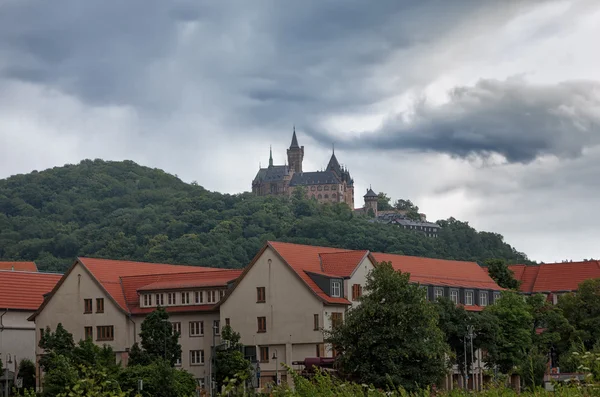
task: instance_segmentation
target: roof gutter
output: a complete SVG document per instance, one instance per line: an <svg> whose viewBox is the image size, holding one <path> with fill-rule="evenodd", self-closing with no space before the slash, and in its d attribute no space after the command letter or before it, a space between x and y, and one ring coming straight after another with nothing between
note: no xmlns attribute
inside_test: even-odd
<svg viewBox="0 0 600 397"><path fill-rule="evenodd" d="M3 312L0 316L0 332L3 332L5 328L4 324L3 323L3 317L8 313L8 309L5 309L4 314Z"/></svg>

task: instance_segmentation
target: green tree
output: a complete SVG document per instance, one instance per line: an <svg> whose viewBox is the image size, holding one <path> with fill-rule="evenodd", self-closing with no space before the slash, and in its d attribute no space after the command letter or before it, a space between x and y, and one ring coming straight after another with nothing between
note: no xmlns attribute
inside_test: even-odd
<svg viewBox="0 0 600 397"><path fill-rule="evenodd" d="M20 360L18 372L19 377L23 378L23 389L28 389L32 388L35 389L36 385L35 381L36 373L35 364L31 360L27 359Z"/></svg>
<svg viewBox="0 0 600 397"><path fill-rule="evenodd" d="M520 283L514 278L514 274L509 268L505 260L501 259L490 259L485 261L485 265L491 278L501 287L507 289L518 290Z"/></svg>
<svg viewBox="0 0 600 397"><path fill-rule="evenodd" d="M243 377L248 378L251 374L251 363L245 359L242 350L243 346L240 342L240 334L234 331L230 326L226 325L221 332L221 342L228 342L229 346L225 349L217 351L215 361L215 378L219 391L227 378L231 379L235 377Z"/></svg>
<svg viewBox="0 0 600 397"><path fill-rule="evenodd" d="M196 387L196 382L192 374L186 371L173 368L169 362L157 357L151 364L144 366L140 365L130 366L124 369L120 375L119 382L123 390L128 390L137 391L139 379L143 381L143 388L141 395L145 397L171 397L190 396L194 395Z"/></svg>
<svg viewBox="0 0 600 397"><path fill-rule="evenodd" d="M589 279L580 283L576 293L568 294L561 296L558 303L568 321L576 330L576 338L582 341L586 350L592 350L594 345L600 342L600 279Z"/></svg>
<svg viewBox="0 0 600 397"><path fill-rule="evenodd" d="M484 311L495 317L499 328L495 339L492 345L488 346L488 362L493 365L497 365L501 372L507 374L512 374L522 366L532 348L533 344L531 331L533 327L533 317L530 312L524 297L514 292L505 291L499 301L490 306L486 307Z"/></svg>
<svg viewBox="0 0 600 397"><path fill-rule="evenodd" d="M159 307L148 315L141 324L141 330L140 335L142 348L152 359L161 358L170 363L171 366L174 366L177 359L181 357L181 347L179 343L179 334L173 332L172 324L169 321L169 316L164 308Z"/></svg>
<svg viewBox="0 0 600 397"><path fill-rule="evenodd" d="M415 205L409 200L399 199L395 202L394 207L398 210L407 211L411 212L415 212L418 213L419 209L419 207Z"/></svg>
<svg viewBox="0 0 600 397"><path fill-rule="evenodd" d="M44 371L48 371L52 365L50 365L57 356L62 356L66 358L72 357L73 350L75 346L72 334L67 331L60 322L54 332L48 327L45 329L38 346L45 350L45 354L40 359L40 365Z"/></svg>
<svg viewBox="0 0 600 397"><path fill-rule="evenodd" d="M136 341L130 350L129 356L127 364L129 366L143 365L141 366L149 365L152 361L152 359L148 353L140 348L139 344Z"/></svg>
<svg viewBox="0 0 600 397"><path fill-rule="evenodd" d="M409 275L395 271L390 263L382 262L369 274L361 305L349 311L343 324L338 326L326 335L326 341L334 346L341 354L338 359L341 373L360 382L374 385L378 387L388 387L390 382L396 387L401 386L409 390L427 386L440 380L447 371L446 355L448 348L444 340L444 335L438 326L438 318L437 311L433 303L427 301L425 291L417 285L409 283Z"/></svg>
<svg viewBox="0 0 600 397"><path fill-rule="evenodd" d="M387 196L387 194L383 192L379 192L381 193L378 193L377 205L377 209L380 211L385 211L393 209L392 205L390 204L391 200L391 198Z"/></svg>

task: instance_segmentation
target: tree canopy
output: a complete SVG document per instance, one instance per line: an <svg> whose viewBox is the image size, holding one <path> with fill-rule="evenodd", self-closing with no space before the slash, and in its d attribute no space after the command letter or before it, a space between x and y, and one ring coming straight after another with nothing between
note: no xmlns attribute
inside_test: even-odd
<svg viewBox="0 0 600 397"><path fill-rule="evenodd" d="M516 280L512 271L508 267L505 260L499 259L491 259L486 261L485 262L490 276L500 287L508 289L517 290L519 286L519 281Z"/></svg>
<svg viewBox="0 0 600 397"><path fill-rule="evenodd" d="M391 225L371 223L364 217L357 216L345 203L320 205L315 201L306 199L299 193L291 197L257 197L250 193L230 195L209 191L196 184L188 184L162 170L143 167L131 161L113 162L98 160L85 160L79 163L0 180L0 260L31 260L37 262L41 270L64 271L78 255L130 260L237 268L246 266L267 240L282 241L458 260L483 261L490 258L499 258L511 263L527 263L527 257L506 243L500 234L477 231L466 223L451 219L437 222L442 226L436 239Z"/></svg>
<svg viewBox="0 0 600 397"><path fill-rule="evenodd" d="M391 386L401 386L408 390L428 386L440 380L447 371L446 358L448 347L444 340L444 335L438 326L438 316L434 303L427 301L425 291L418 285L409 282L409 275L395 271L390 263L382 262L369 274L365 288L365 294L361 297L359 306L348 311L344 322L327 334L327 340L340 354L338 358L341 373L356 381L384 388Z"/></svg>

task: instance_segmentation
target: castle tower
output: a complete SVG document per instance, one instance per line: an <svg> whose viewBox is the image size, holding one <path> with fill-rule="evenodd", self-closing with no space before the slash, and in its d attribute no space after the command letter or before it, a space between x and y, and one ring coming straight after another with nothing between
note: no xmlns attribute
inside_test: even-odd
<svg viewBox="0 0 600 397"><path fill-rule="evenodd" d="M371 188L367 189L367 193L362 197L364 197L365 205L364 209L367 214L369 213L369 210L372 210L375 217L377 217L378 211L377 205L378 199L378 195Z"/></svg>
<svg viewBox="0 0 600 397"><path fill-rule="evenodd" d="M292 141L290 146L287 150L287 154L289 167L292 172L302 172L302 165L304 154L304 146L300 147L298 143L295 130L295 125L293 129L293 134Z"/></svg>

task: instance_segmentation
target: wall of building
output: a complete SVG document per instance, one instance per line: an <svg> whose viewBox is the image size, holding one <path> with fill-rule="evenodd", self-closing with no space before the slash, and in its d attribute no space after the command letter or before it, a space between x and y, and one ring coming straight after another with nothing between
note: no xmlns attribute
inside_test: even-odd
<svg viewBox="0 0 600 397"><path fill-rule="evenodd" d="M352 286L357 283L363 287L363 294L365 293L364 288L366 284L367 277L369 273L374 267L374 266L370 259L366 256L357 267L352 275L350 279L345 280L345 286L344 290L346 294L346 298L352 302L352 308L353 308L359 305L359 301L352 301Z"/></svg>
<svg viewBox="0 0 600 397"><path fill-rule="evenodd" d="M30 360L35 361L35 324L26 319L33 313L29 311L10 311L0 310L0 316L2 316L2 322L0 328L0 351L3 355L2 357L5 368L7 364L5 355L10 354L14 364L16 356L17 363L25 358ZM12 370L15 368L11 366L10 369Z"/></svg>

